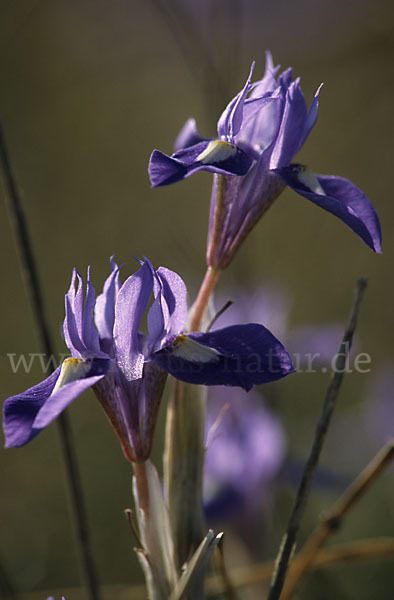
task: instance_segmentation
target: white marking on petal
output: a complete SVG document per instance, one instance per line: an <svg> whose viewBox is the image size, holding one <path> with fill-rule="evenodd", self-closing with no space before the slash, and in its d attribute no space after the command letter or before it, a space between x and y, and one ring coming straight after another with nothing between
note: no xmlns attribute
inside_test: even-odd
<svg viewBox="0 0 394 600"><path fill-rule="evenodd" d="M313 192L320 195L326 195L316 176L311 169L307 168L303 168L305 169L300 170L297 177L299 181Z"/></svg>
<svg viewBox="0 0 394 600"><path fill-rule="evenodd" d="M179 335L175 340L172 347L172 355L182 358L191 362L204 363L217 362L221 356L215 349L203 345L185 335Z"/></svg>
<svg viewBox="0 0 394 600"><path fill-rule="evenodd" d="M237 153L237 148L233 145L228 143L221 140L216 140L209 143L206 149L197 156L196 161L206 164L222 162L233 156Z"/></svg>
<svg viewBox="0 0 394 600"><path fill-rule="evenodd" d="M85 378L91 368L91 363L78 358L69 358L63 362L59 377L53 390L51 395L52 395L65 385L72 382Z"/></svg>

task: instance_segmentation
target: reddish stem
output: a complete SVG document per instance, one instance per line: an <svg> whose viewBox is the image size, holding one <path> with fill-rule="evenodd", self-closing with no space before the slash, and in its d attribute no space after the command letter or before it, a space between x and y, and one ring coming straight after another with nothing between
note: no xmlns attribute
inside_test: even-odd
<svg viewBox="0 0 394 600"><path fill-rule="evenodd" d="M192 308L189 329L191 331L199 331L201 327L201 323L208 305L209 300L213 292L220 275L221 271L213 267L208 267L206 272L197 297Z"/></svg>

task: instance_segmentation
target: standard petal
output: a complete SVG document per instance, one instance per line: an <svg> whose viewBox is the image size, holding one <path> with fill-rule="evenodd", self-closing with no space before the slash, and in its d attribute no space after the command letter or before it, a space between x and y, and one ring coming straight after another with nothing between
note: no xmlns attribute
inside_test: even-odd
<svg viewBox="0 0 394 600"><path fill-rule="evenodd" d="M148 330L149 334L148 338L147 347L149 353L159 350L164 340L170 336L183 332L186 323L187 313L186 287L182 279L174 272L166 268L161 267L156 271L148 259L145 260L150 267L154 283L153 288L155 298L149 311L147 316Z"/></svg>
<svg viewBox="0 0 394 600"><path fill-rule="evenodd" d="M147 349L149 353L155 350L159 349L159 344L160 342L166 334L166 324L169 318L169 310L163 294L163 288L161 280L158 276L156 271L153 266L147 258L145 259L151 271L153 283L153 287L154 301L148 312L147 318L148 332Z"/></svg>
<svg viewBox="0 0 394 600"><path fill-rule="evenodd" d="M58 379L51 393L38 412L33 423L34 430L41 430L47 426L76 398L87 389L91 387L103 378L108 370L110 365L109 359L90 359L86 361L74 358L64 360Z"/></svg>
<svg viewBox="0 0 394 600"><path fill-rule="evenodd" d="M219 140L213 140L199 143L191 147L180 150L170 157L156 150L154 150L151 156L148 169L152 186L155 187L170 184L183 179L201 170L230 175L245 175L251 166L254 158L235 145Z"/></svg>
<svg viewBox="0 0 394 600"><path fill-rule="evenodd" d="M72 275L70 287L65 297L65 318L63 328L65 339L67 346L74 356L81 357L86 353L86 347L82 338L83 297L82 283L82 279L76 269L74 269ZM75 288L76 280L78 277L78 287L76 292Z"/></svg>
<svg viewBox="0 0 394 600"><path fill-rule="evenodd" d="M317 90L306 117L302 134L299 143L298 147L297 152L301 149L315 124L317 119L318 114L319 96L320 91L323 85L323 82Z"/></svg>
<svg viewBox="0 0 394 600"><path fill-rule="evenodd" d="M270 93L261 97L254 97L247 100L244 105L244 116L241 130L236 138L236 142L242 142L251 146L254 150L259 151L268 146L267 138L270 142L273 136L269 132L275 128L275 122L271 127L271 121L273 117L275 109L275 103L278 103L279 98ZM265 106L274 102L273 108L268 111L261 111Z"/></svg>
<svg viewBox="0 0 394 600"><path fill-rule="evenodd" d="M279 65L275 67L273 61L272 54L268 51L266 51L266 61L265 72L263 77L260 81L256 82L253 86L253 90L251 94L251 97L261 96L268 92L272 92L277 86L276 75L280 67Z"/></svg>
<svg viewBox="0 0 394 600"><path fill-rule="evenodd" d="M234 138L240 130L243 119L243 110L246 97L251 88L251 79L253 72L255 63L253 61L248 78L243 88L228 105L219 119L217 128L219 137L229 142L233 142Z"/></svg>
<svg viewBox="0 0 394 600"><path fill-rule="evenodd" d="M187 313L187 292L185 283L179 275L173 271L165 267L161 267L156 271L162 283L162 291L168 307L169 313L168 321L165 325L167 335L175 335L183 331L186 325Z"/></svg>
<svg viewBox="0 0 394 600"><path fill-rule="evenodd" d="M93 355L100 356L102 353L100 349L99 336L94 320L94 310L96 299L95 290L91 282L90 275L90 266L87 273L87 281L86 294L83 313L82 328L82 339L89 352Z"/></svg>
<svg viewBox="0 0 394 600"><path fill-rule="evenodd" d="M294 370L289 355L281 343L264 327L258 324L234 325L233 326L207 333L195 333L177 336L167 347L152 355L152 359L176 378L194 384L239 386L248 391L255 385L272 381L282 378Z"/></svg>
<svg viewBox="0 0 394 600"><path fill-rule="evenodd" d="M206 138L203 138L199 133L197 129L196 122L194 118L189 118L179 133L174 143L174 152L194 145L202 141L206 141Z"/></svg>
<svg viewBox="0 0 394 600"><path fill-rule="evenodd" d="M3 408L4 419L3 426L5 437L5 448L22 446L31 441L41 430L32 427L37 414L52 393L60 374L61 366L59 366L48 378L22 393L11 397L5 400Z"/></svg>
<svg viewBox="0 0 394 600"><path fill-rule="evenodd" d="M381 230L378 216L373 206L363 192L346 178L334 176L319 175L315 176L312 171L300 165L294 164L276 171L283 181L296 192L339 218L345 223L375 252L381 253Z"/></svg>
<svg viewBox="0 0 394 600"><path fill-rule="evenodd" d="M112 343L115 314L115 303L117 294L120 288L119 270L118 266L111 257L111 273L105 282L103 288L103 292L97 297L95 307L95 321L101 342L106 339Z"/></svg>
<svg viewBox="0 0 394 600"><path fill-rule="evenodd" d="M140 348L138 332L141 321L153 290L153 278L149 265L145 262L137 272L128 278L119 290L116 301L115 310L114 333L114 345L116 361L127 381L132 381L142 377L144 358Z"/></svg>
<svg viewBox="0 0 394 600"><path fill-rule="evenodd" d="M291 161L300 148L300 141L305 134L305 130L307 118L307 107L304 96L299 85L299 78L290 84L285 94L285 103L278 135L271 155L270 166L272 168L287 166Z"/></svg>

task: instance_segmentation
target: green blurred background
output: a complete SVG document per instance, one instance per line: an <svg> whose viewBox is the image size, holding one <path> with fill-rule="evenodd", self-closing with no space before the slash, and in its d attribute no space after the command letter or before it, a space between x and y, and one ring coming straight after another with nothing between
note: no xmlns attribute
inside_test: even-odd
<svg viewBox="0 0 394 600"><path fill-rule="evenodd" d="M358 331L359 349L372 357L372 373L347 376L322 464L351 479L375 452L359 417L375 372L394 355L394 290L392 282L394 209L392 195L393 152L394 58L393 3L378 0L273 2L240 0L168 1L0 0L0 116L30 226L52 331L59 353L65 350L60 336L64 297L74 265L83 272L90 263L97 290L108 271L108 257L114 253L119 262L128 261L127 272L135 268L130 256L147 255L156 266L165 265L182 274L193 297L203 273L211 176L205 172L169 188L151 190L146 167L153 147L171 153L173 140L186 119L195 115L202 135L214 135L216 121L226 102L242 87L252 59L256 60L256 77L263 74L266 48L272 50L274 61L302 76L303 90L309 103L318 85L323 81L318 122L298 159L318 172L346 176L364 190L379 212L383 231L383 256L375 256L343 223L286 190L254 231L223 278L223 285L242 285L253 289L267 281L279 282L292 298L291 323L345 322L357 277L368 276L369 286ZM23 594L53 589L59 594L80 582L56 429L53 425L26 448L0 451L1 495L0 561L17 590ZM131 504L131 474L93 394L86 394L69 409L87 504L94 554L101 585L128 584L142 580L122 510ZM40 352L34 323L20 274L15 244L4 201L0 204L1 333L1 395L4 399L43 379L38 362L28 373L13 374L7 354ZM305 458L329 374L298 374L266 389L288 430L290 457ZM307 579L299 598L393 598L394 583L392 558L318 572ZM383 478L353 512L338 540L394 534L393 472ZM295 491L283 485L278 491L268 540L264 540L263 558L275 556ZM310 531L321 509L332 504L338 492L315 491L304 523L302 537ZM158 438L155 450L159 465L161 444Z"/></svg>

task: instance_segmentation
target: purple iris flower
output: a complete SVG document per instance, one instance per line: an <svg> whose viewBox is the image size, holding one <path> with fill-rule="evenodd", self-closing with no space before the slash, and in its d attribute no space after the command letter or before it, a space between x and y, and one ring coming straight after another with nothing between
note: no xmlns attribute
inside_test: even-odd
<svg viewBox="0 0 394 600"><path fill-rule="evenodd" d="M211 389L208 398L208 407L206 428L208 437L204 477L204 494L206 515L211 520L222 519L235 513L254 513L254 508L261 508L262 499L283 465L286 453L286 440L284 430L278 418L262 403L259 395L255 392L246 395L242 390L220 388Z"/></svg>
<svg viewBox="0 0 394 600"><path fill-rule="evenodd" d="M21 394L8 398L4 405L4 428L7 448L26 444L48 425L81 393L91 387L102 405L118 437L125 455L130 460L144 460L149 456L159 403L168 372L182 381L198 384L239 386L247 390L258 384L279 379L293 371L291 360L283 345L264 327L258 324L235 325L209 333L194 332L185 334L187 315L186 289L184 281L174 272L162 266L156 271L147 259L121 286L118 266L111 260L111 273L105 282L102 294L96 298L88 270L85 300L82 277L74 270L70 288L65 298L66 310L64 325L64 337L71 354L47 379ZM147 333L140 332L141 322L147 309Z"/></svg>
<svg viewBox="0 0 394 600"><path fill-rule="evenodd" d="M155 149L150 158L149 173L153 187L174 183L200 170L207 170L215 173L212 193L207 255L208 265L220 269L227 267L238 248L260 218L287 185L299 194L341 219L375 252L381 252L381 236L379 220L374 208L362 191L346 179L337 176L317 175L303 165L292 163L293 158L301 149L317 119L319 87L308 110L298 77L293 82L291 67L277 77L279 67L274 67L271 55L268 51L264 77L256 83L251 83L252 69L244 87L227 106L218 121L218 139L203 139L198 132L194 119L189 119L180 133L175 144L176 152L170 157Z"/></svg>

